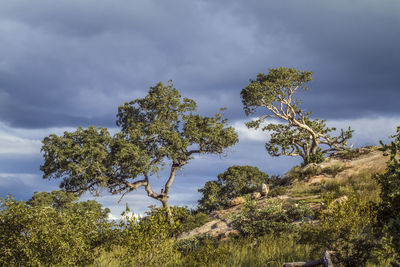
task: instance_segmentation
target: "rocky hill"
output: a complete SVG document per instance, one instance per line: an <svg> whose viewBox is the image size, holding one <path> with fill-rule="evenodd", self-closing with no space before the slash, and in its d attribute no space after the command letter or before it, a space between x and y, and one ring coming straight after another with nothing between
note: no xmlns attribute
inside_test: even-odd
<svg viewBox="0 0 400 267"><path fill-rule="evenodd" d="M377 147L366 147L334 155L319 164L310 164L304 167L295 166L279 181L275 185L270 187L269 195L256 199L257 207L262 207L268 204L268 200L272 198L281 201L283 205L294 205L297 203L307 203L311 208L315 210L320 208L322 204L321 194L332 193L339 201L355 191L367 199L374 200L378 197L379 191L373 179L371 178L374 173L379 173L385 171L387 159ZM180 235L178 239L184 239L200 235L208 235L224 239L231 235L239 234L232 226L232 216L241 210L243 204L233 205L228 209L216 211L210 214L210 221L202 226Z"/></svg>

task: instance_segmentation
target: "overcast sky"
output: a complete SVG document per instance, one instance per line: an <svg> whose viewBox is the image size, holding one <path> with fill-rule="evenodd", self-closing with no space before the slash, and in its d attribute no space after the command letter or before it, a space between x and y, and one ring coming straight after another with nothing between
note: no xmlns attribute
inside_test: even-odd
<svg viewBox="0 0 400 267"><path fill-rule="evenodd" d="M42 162L40 151L42 138L52 133L61 134L65 131L72 131L78 126L96 125L110 128L115 131L115 117L118 106L126 102L146 95L149 87L171 79L183 96L193 98L198 104L200 114L212 115L221 107L228 107L226 114L230 122L239 132L241 142L229 152L227 157L199 157L192 161L177 178L172 188L171 204L194 206L200 196L196 190L232 165L253 165L270 174L282 174L301 160L294 158L270 158L263 147L268 135L244 128L245 117L240 99L240 91L258 72L267 73L269 68L285 66L314 72L314 81L310 83L310 91L301 95L305 110L313 110L316 117L326 119L329 125L343 127L351 125L355 130L353 142L355 146L373 145L393 134L400 123L399 101L400 97L400 2L396 0L277 1L255 0L230 1L144 0L36 0L1 0L0 5L0 196L13 195L18 199L27 199L36 191L50 191L58 188L59 181L42 180L39 167ZM131 193L118 205L118 197L105 194L96 199L112 210L113 215L117 217L127 201L135 212L142 213L148 205L158 203L148 199L142 190Z"/></svg>

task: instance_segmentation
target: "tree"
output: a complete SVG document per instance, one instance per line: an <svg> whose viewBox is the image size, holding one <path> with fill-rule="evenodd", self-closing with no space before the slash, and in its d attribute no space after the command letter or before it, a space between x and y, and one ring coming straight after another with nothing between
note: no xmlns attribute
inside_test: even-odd
<svg viewBox="0 0 400 267"><path fill-rule="evenodd" d="M352 136L353 130L349 129L345 131L342 129L340 135L333 137L329 133L337 129L327 127L324 120L310 118L311 112L304 112L301 108L301 102L293 96L299 90L307 91L308 87L304 84L312 80L312 72L306 71L299 71L293 68L287 68L281 67L276 69L270 69L267 75L260 73L257 76L256 80L250 80L250 82L241 92L242 102L244 106L244 110L247 116L256 112L258 108L263 108L267 109L269 114L260 117L252 121L247 123L247 127L256 129L268 118L276 118L286 123L284 124L269 124L261 129L264 131L269 131L271 134L270 140L266 144L266 148L269 154L273 156L279 156L283 155L292 156L301 156L305 165L311 162L317 162L322 161L324 155L337 151L346 149L347 142Z"/></svg>
<svg viewBox="0 0 400 267"><path fill-rule="evenodd" d="M257 167L249 166L239 166L235 165L228 168L225 172L218 175L218 181L208 181L202 189L198 191L204 195L199 201L199 210L206 212L228 207L233 198L254 192L262 183L268 183L269 179L268 175L261 171Z"/></svg>
<svg viewBox="0 0 400 267"><path fill-rule="evenodd" d="M197 106L194 100L183 98L170 82L166 85L159 83L155 86L150 88L148 95L141 99L134 100L119 107L117 117L117 126L121 127L121 131L113 136L104 128L91 126L86 129L79 128L74 132L65 132L63 136L50 135L43 140L42 151L44 155L44 164L40 167L44 174L44 178L62 179L61 187L68 191L80 193L87 191L98 195L101 189L106 189L112 194L122 194L121 199L126 194L143 186L148 196L161 202L163 206L169 210L168 202L170 189L177 171L181 169L192 159L194 154L223 154L227 148L238 142L238 136L232 127L227 127L227 121L220 112L211 117L205 117L195 114ZM159 194L153 190L150 183L150 177L157 174L169 164L169 174L164 185ZM171 212L169 211L170 219L172 220Z"/></svg>
<svg viewBox="0 0 400 267"><path fill-rule="evenodd" d="M381 201L378 205L379 211L378 216L378 220L384 230L385 235L384 238L384 246L387 252L384 258L388 259L392 262L393 266L400 266L400 164L399 160L400 152L400 126L398 126L396 135L390 136L395 139L388 145L386 145L381 142L382 147L381 150L384 151L384 155L390 155L390 158L387 164L386 172L382 174L378 174L374 176L381 189L380 192Z"/></svg>

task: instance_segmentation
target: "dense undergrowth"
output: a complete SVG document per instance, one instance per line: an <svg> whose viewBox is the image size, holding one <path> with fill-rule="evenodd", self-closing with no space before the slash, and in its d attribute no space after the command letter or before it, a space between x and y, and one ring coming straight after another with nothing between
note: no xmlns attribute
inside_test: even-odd
<svg viewBox="0 0 400 267"><path fill-rule="evenodd" d="M270 184L274 186L261 207L249 197L238 212L229 215L233 226L241 234L222 240L209 236L198 236L177 241L177 235L202 225L210 220L208 215L202 212L181 207L172 207L173 223L169 220L165 209L152 207L144 218L132 216L128 208L119 222L111 222L106 219L109 211L95 201L77 202L77 196L61 191L35 194L29 202L17 201L10 197L0 200L0 265L5 266L281 266L286 262L315 260L320 258L325 250L334 250L333 259L336 266L398 266L399 260L399 184L400 170L396 155L398 150L391 149L392 156L385 173L361 172L348 176L338 175L344 168L343 164L336 164L326 167L311 165L306 168L295 167L283 178L271 177ZM308 178L316 175L331 177L319 183L307 183ZM311 209L310 203L319 204ZM278 197L286 194L288 199ZM390 151L391 146L383 148ZM353 152L349 157L355 157Z"/></svg>

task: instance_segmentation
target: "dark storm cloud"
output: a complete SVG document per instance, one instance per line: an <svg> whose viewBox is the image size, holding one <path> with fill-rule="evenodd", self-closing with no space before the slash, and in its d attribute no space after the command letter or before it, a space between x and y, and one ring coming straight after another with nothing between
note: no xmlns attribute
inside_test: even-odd
<svg viewBox="0 0 400 267"><path fill-rule="evenodd" d="M173 80L183 95L196 99L202 113L215 113L221 105L228 107L227 115L231 118L243 118L239 94L250 78L254 78L257 72L267 72L267 68L285 66L314 71L314 80L311 84L311 91L304 95L305 104L319 116L331 118L340 117L360 117L372 114L391 115L398 114L396 99L400 93L397 81L400 58L400 16L400 4L395 1L251 1L148 1L98 1L51 1L5 0L0 3L0 120L19 127L72 126L94 124L113 126L118 105L144 95L149 87L159 81Z"/></svg>

